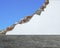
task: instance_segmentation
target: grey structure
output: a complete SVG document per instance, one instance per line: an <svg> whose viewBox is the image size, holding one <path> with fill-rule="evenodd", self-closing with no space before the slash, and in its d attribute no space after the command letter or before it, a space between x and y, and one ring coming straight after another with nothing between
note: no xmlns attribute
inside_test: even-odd
<svg viewBox="0 0 60 48"><path fill-rule="evenodd" d="M51 35L52 36L44 35L46 36L40 35L42 36L38 35L27 35L23 36L25 35L22 35L18 36L0 36L0 48L60 48L60 36L53 36Z"/></svg>

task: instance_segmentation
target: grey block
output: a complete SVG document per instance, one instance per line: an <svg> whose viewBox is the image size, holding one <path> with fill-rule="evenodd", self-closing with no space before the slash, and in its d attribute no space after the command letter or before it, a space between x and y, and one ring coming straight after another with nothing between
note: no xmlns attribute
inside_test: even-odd
<svg viewBox="0 0 60 48"><path fill-rule="evenodd" d="M46 36L40 35L26 35L14 36L7 36L3 35L5 36L0 36L0 48L59 48L60 46L60 36L50 36L44 35Z"/></svg>

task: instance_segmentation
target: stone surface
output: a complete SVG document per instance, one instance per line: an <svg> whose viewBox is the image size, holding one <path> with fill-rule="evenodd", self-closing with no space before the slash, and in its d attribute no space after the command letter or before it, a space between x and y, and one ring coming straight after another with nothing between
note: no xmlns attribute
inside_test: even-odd
<svg viewBox="0 0 60 48"><path fill-rule="evenodd" d="M46 36L40 35L26 35L14 36L7 36L3 35L5 36L0 36L0 48L59 48L60 46L60 36L50 36L44 35Z"/></svg>

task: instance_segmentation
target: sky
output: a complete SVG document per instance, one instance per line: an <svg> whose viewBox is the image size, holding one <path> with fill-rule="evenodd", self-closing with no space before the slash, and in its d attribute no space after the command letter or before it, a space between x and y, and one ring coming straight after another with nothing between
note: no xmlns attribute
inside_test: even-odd
<svg viewBox="0 0 60 48"><path fill-rule="evenodd" d="M1 30L9 26L10 26L21 19L22 18L24 17L32 14L43 4L44 0L0 0L0 30Z"/></svg>
<svg viewBox="0 0 60 48"><path fill-rule="evenodd" d="M17 24L13 30L7 32L6 35L60 35L60 0L49 0L49 3L41 14L42 15L39 15L35 14L31 20L27 23L23 24Z"/></svg>

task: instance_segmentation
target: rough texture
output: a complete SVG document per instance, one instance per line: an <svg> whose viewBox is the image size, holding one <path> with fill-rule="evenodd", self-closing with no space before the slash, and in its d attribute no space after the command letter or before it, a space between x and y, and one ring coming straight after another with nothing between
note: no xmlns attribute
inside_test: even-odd
<svg viewBox="0 0 60 48"><path fill-rule="evenodd" d="M0 36L0 48L60 48L60 36L42 36L44 35L40 36L31 36L33 35L27 36L29 35L25 36L23 35L21 36Z"/></svg>

